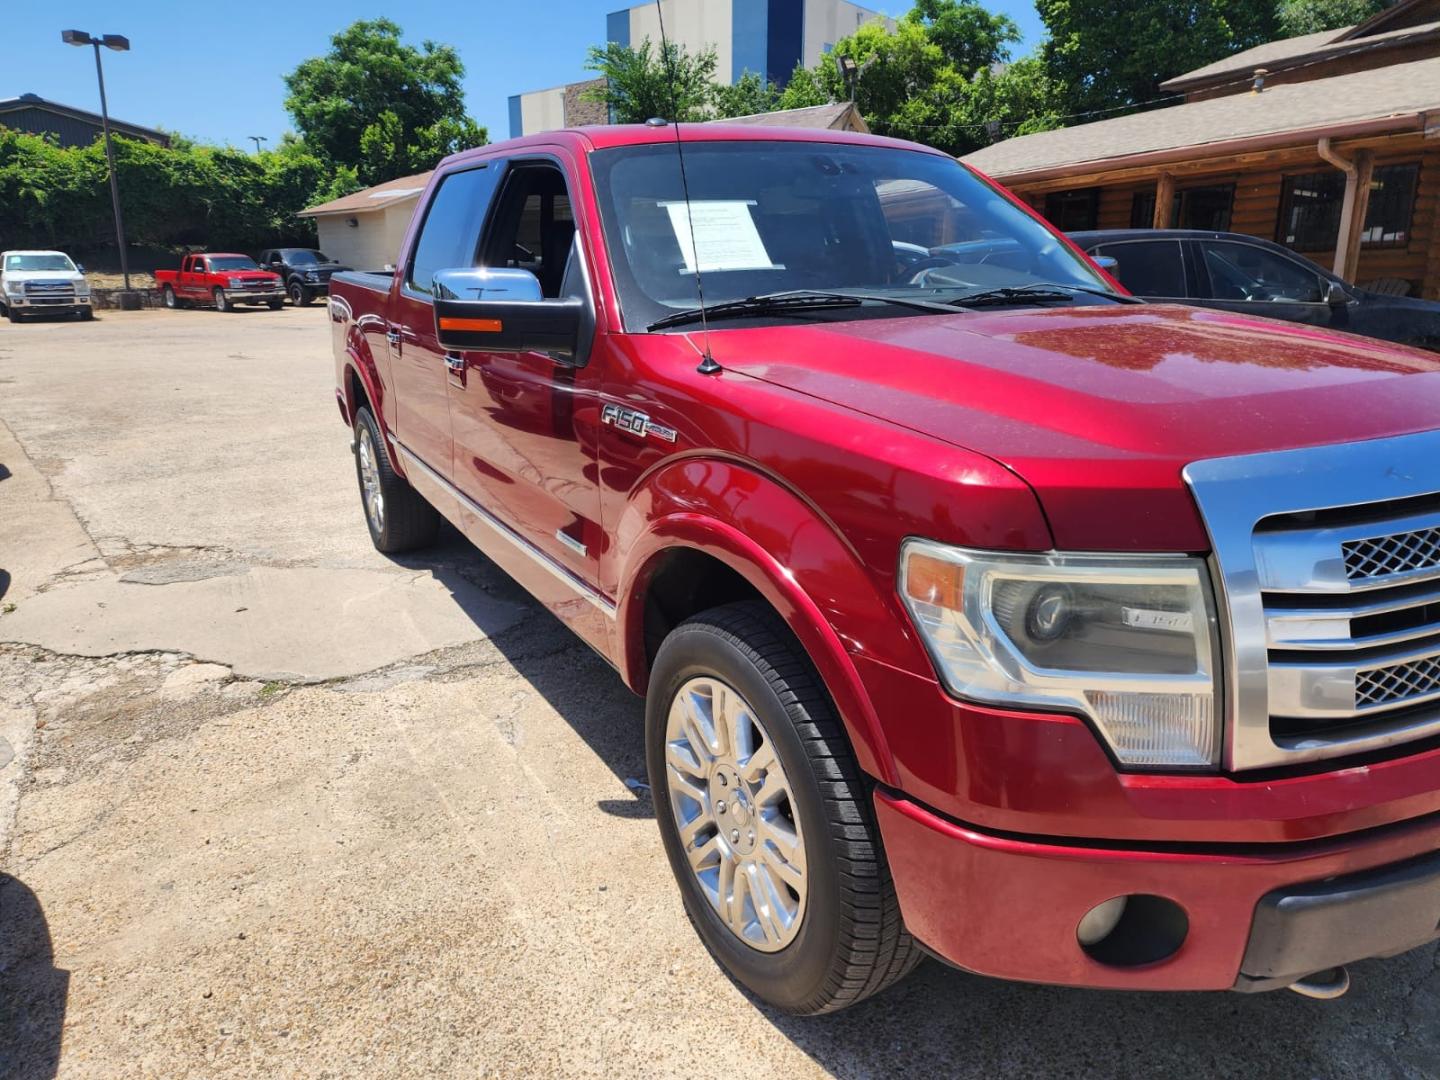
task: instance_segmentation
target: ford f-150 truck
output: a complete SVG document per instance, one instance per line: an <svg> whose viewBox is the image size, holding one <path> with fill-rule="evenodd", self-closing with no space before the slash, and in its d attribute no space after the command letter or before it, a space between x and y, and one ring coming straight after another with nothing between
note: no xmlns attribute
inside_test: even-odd
<svg viewBox="0 0 1440 1080"><path fill-rule="evenodd" d="M165 306L172 309L194 305L212 305L219 312L231 311L239 303L264 304L273 309L282 308L286 296L280 275L261 269L249 255L229 253L186 254L178 271L156 271L155 278Z"/></svg>
<svg viewBox="0 0 1440 1080"><path fill-rule="evenodd" d="M0 308L11 322L19 322L25 315L72 314L86 320L93 318L91 291L82 268L76 265L66 253L49 250L12 250L0 252Z"/></svg>
<svg viewBox="0 0 1440 1080"><path fill-rule="evenodd" d="M1296 325L1136 300L1003 190L946 155L898 141L826 131L656 124L549 132L449 157L430 179L391 273L338 273L329 300L340 414L351 430L364 519L381 552L422 547L445 517L601 654L645 701L645 750L662 843L698 935L732 976L779 1009L810 1014L846 1006L904 976L925 950L974 973L1097 988L1343 993L1349 964L1433 941L1440 910L1440 359L1424 352Z"/></svg>

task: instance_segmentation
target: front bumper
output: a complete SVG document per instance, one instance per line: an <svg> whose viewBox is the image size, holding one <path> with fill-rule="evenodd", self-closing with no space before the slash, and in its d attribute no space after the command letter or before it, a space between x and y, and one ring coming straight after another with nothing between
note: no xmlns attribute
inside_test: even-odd
<svg viewBox="0 0 1440 1080"><path fill-rule="evenodd" d="M4 296L1 301L16 311L33 312L51 311L60 312L71 312L85 310L91 308L91 295L86 295L56 297L36 296Z"/></svg>
<svg viewBox="0 0 1440 1080"><path fill-rule="evenodd" d="M233 302L259 302L277 300L283 300L286 294L279 285L273 287L261 288L223 289L227 300Z"/></svg>
<svg viewBox="0 0 1440 1080"><path fill-rule="evenodd" d="M906 927L930 950L961 969L1012 980L1100 988L1164 990L1270 989L1331 966L1404 951L1440 935L1440 819L1433 817L1348 838L1287 845L1174 845L1162 850L986 833L957 823L897 794L880 788L874 802ZM1094 960L1077 941L1078 922L1095 906L1121 894L1160 897L1179 906L1189 923L1181 945L1167 958L1131 967Z"/></svg>

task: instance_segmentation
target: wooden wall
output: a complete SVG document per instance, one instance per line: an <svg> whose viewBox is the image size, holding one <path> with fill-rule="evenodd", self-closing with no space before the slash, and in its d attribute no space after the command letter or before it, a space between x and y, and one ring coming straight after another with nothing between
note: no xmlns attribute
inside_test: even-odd
<svg viewBox="0 0 1440 1080"><path fill-rule="evenodd" d="M1356 281L1362 284L1380 278L1399 278L1412 282L1412 294L1440 300L1440 143L1426 142L1418 135L1402 143L1391 142L1375 155L1375 166L1420 162L1420 168L1407 245L1397 248L1362 247ZM1284 177L1333 169L1318 157L1299 157L1290 152L1283 165L1261 163L1211 172L1198 171L1192 164L1176 182L1176 189L1234 182L1235 186L1230 231L1276 241ZM1096 184L1076 183L1077 188L1099 186L1097 229L1121 229L1130 228L1132 196L1138 190L1154 190L1158 171L1128 176L1124 181ZM1019 189L1021 196L1043 214L1046 191ZM1328 269L1333 268L1334 251L1301 253ZM1354 154L1354 148L1344 148L1346 154ZM1053 181L1044 187L1055 190Z"/></svg>

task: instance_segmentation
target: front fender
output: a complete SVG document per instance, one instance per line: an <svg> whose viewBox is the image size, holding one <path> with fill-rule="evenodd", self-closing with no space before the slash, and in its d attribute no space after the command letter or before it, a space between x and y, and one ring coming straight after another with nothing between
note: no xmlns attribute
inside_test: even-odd
<svg viewBox="0 0 1440 1080"><path fill-rule="evenodd" d="M617 644L621 671L632 688L644 693L649 675L644 632L645 599L651 577L667 552L677 547L693 548L714 558L739 574L779 613L815 665L845 725L862 770L886 783L896 783L894 762L874 704L858 672L852 655L920 649L910 629L854 552L819 511L781 483L735 462L691 459L664 468L631 496L616 531L621 572L617 598Z"/></svg>

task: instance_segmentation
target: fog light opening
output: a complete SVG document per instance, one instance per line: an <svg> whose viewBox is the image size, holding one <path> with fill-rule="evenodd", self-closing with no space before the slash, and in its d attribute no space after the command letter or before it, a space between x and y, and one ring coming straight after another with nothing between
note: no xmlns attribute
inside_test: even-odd
<svg viewBox="0 0 1440 1080"><path fill-rule="evenodd" d="M1133 894L1107 900L1093 908L1080 920L1076 932L1078 944L1093 960L1110 966L1131 967L1154 963L1168 958L1178 951L1188 934L1188 917L1182 907L1167 898L1144 894Z"/></svg>

